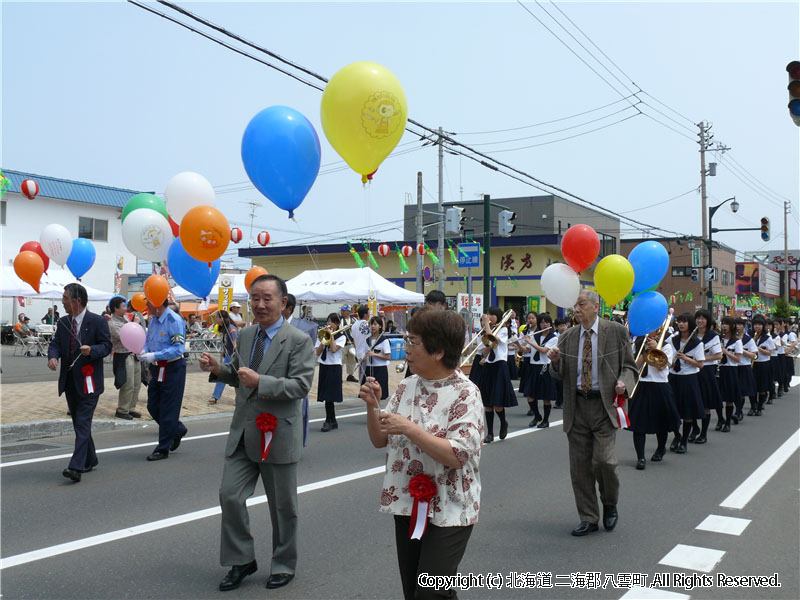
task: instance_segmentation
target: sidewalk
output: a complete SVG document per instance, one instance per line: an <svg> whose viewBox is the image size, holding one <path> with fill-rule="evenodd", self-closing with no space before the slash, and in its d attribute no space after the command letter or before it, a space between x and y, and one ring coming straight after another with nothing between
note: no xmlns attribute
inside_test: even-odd
<svg viewBox="0 0 800 600"><path fill-rule="evenodd" d="M7 384L0 385L0 418L3 442L71 434L72 427L64 397L57 394L57 381ZM232 414L234 407L235 389L227 387L218 403L214 405L208 403L214 386L208 383L208 373L187 373L181 418L190 420L195 417ZM113 377L107 377L104 382L105 391L99 399L93 422L93 430L98 431L132 426L152 421L147 411L147 389L142 385L136 410L142 414L142 418L131 421L115 418L118 394L113 385ZM360 385L350 382L343 382L344 405L353 409L364 405L357 396ZM309 395L310 409L315 412L318 405L321 416L323 404L316 404L318 369L316 369L312 386ZM389 367L390 390L394 390L405 374L394 372L397 361L392 361Z"/></svg>

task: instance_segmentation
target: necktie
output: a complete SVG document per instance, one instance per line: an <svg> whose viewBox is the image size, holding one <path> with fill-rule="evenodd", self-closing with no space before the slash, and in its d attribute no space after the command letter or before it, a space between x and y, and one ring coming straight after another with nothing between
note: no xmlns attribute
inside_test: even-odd
<svg viewBox="0 0 800 600"><path fill-rule="evenodd" d="M583 347L582 370L581 374L582 378L581 386L583 391L586 393L590 392L592 388L592 331L588 329L585 333L585 338Z"/></svg>
<svg viewBox="0 0 800 600"><path fill-rule="evenodd" d="M71 320L71 332L69 349L70 359L72 359L72 357L75 353L76 349L78 329L77 328L77 322L73 317Z"/></svg>
<svg viewBox="0 0 800 600"><path fill-rule="evenodd" d="M266 337L266 333L263 329L259 329L250 366L250 369L256 371L260 365L264 354L265 341Z"/></svg>
<svg viewBox="0 0 800 600"><path fill-rule="evenodd" d="M642 378L646 377L648 376L649 368L648 368L649 366L646 362L642 373Z"/></svg>
<svg viewBox="0 0 800 600"><path fill-rule="evenodd" d="M323 347L323 350L321 354L321 358L323 362L327 359L328 346L327 345Z"/></svg>
<svg viewBox="0 0 800 600"><path fill-rule="evenodd" d="M492 362L495 358L495 353L494 349L491 349L487 359L489 361L487 362Z"/></svg>

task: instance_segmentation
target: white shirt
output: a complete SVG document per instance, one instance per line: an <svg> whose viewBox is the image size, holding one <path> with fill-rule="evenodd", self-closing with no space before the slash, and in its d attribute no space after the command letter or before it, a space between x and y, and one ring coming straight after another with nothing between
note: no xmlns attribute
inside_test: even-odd
<svg viewBox="0 0 800 600"><path fill-rule="evenodd" d="M317 357L319 364L326 365L342 365L343 349L346 342L346 336L342 335L337 335L334 340L334 341L338 348L336 352L332 352L329 347L324 361L322 353ZM315 349L319 347L322 344L318 338L315 344Z"/></svg>
<svg viewBox="0 0 800 600"><path fill-rule="evenodd" d="M678 375L689 375L698 373L700 369L697 367L682 360L677 361L680 365L680 370L677 371L673 368L678 364L670 366L670 373ZM691 350L682 352L692 359L698 361L703 362L705 358L703 345L701 341ZM696 338L696 336L686 341L686 346L688 346L690 341ZM674 335L670 342L674 348ZM680 331L676 335L680 340ZM684 345L682 340L679 345ZM677 349L675 349L677 355Z"/></svg>
<svg viewBox="0 0 800 600"><path fill-rule="evenodd" d="M356 355L359 360L365 355L368 350L366 346L366 341L371 335L370 327L368 321L360 319L356 319L351 329L351 336L353 340L353 344L356 351Z"/></svg>
<svg viewBox="0 0 800 600"><path fill-rule="evenodd" d="M757 348L756 344L752 338L746 343L742 342L743 350L746 350L750 352L757 352ZM750 367L752 364L752 360L748 357L743 354L742 358L739 364L740 368L745 366Z"/></svg>
<svg viewBox="0 0 800 600"><path fill-rule="evenodd" d="M771 353L771 357L774 357L785 352L783 348L782 341L779 334L772 335L772 338L774 347Z"/></svg>
<svg viewBox="0 0 800 600"><path fill-rule="evenodd" d="M510 339L508 341L508 353L507 351L508 356L516 355L515 354L516 352L516 348L511 348L512 344L517 342L518 338L518 337L512 330L512 335Z"/></svg>
<svg viewBox="0 0 800 600"><path fill-rule="evenodd" d="M582 389L582 364L585 340L585 332L592 331L591 339L592 343L591 347L592 363L592 391L599 391L598 365L597 354L598 328L599 317L596 318L590 330L585 329L583 325L580 326L580 336L578 348L577 383L577 389Z"/></svg>
<svg viewBox="0 0 800 600"><path fill-rule="evenodd" d="M78 315L69 319L68 318L69 327L72 327L72 320L76 323L75 329L77 332L77 340L78 346L84 345L82 341L80 341L81 335L81 331L82 323L87 312L87 308L85 307L82 312ZM72 337L72 333L69 333L70 337Z"/></svg>
<svg viewBox="0 0 800 600"><path fill-rule="evenodd" d="M385 339L379 344L373 348L371 347L375 340L370 337L365 339L365 347L364 354L370 350L380 354L391 354L391 346L389 340ZM373 356L367 357L366 365L375 367L380 366L385 366L389 364L389 360L378 358Z"/></svg>
<svg viewBox="0 0 800 600"><path fill-rule="evenodd" d="M728 350L734 354L742 354L743 347L741 340L737 339L732 343L728 340L722 340ZM737 367L740 363L732 359L726 355L723 355L723 358L727 358L727 361L721 361L720 367Z"/></svg>
<svg viewBox="0 0 800 600"><path fill-rule="evenodd" d="M669 368L659 369L651 365L647 365L647 374L641 377L640 381L644 382L663 383L668 383ZM672 344L662 344L662 350L667 357L667 365L671 364L675 356L675 350ZM643 354L645 354L647 350L643 350Z"/></svg>
<svg viewBox="0 0 800 600"><path fill-rule="evenodd" d="M718 334L712 337L708 342L704 343L704 355L707 356L718 354L722 352L720 338ZM715 365L719 363L719 359L717 360L708 360L704 361L704 365Z"/></svg>
<svg viewBox="0 0 800 600"><path fill-rule="evenodd" d="M771 351L773 350L775 349L771 336L767 335L766 340L760 343L754 337L754 340L760 348L770 351L770 353L765 354L759 351L755 361L761 363L770 361L771 356Z"/></svg>
<svg viewBox="0 0 800 600"><path fill-rule="evenodd" d="M494 350L494 358L492 359L488 357L491 356L491 350L485 362L492 363L500 361L507 361L508 347L508 333L506 328L502 327L496 336L498 343Z"/></svg>
<svg viewBox="0 0 800 600"><path fill-rule="evenodd" d="M558 340L557 335L554 334L550 336L548 335L542 334L542 340L536 343L549 349L557 346ZM530 363L533 364L545 365L550 364L550 360L547 356L547 352L538 352L539 356L538 359L535 359L537 352L535 348L531 355Z"/></svg>

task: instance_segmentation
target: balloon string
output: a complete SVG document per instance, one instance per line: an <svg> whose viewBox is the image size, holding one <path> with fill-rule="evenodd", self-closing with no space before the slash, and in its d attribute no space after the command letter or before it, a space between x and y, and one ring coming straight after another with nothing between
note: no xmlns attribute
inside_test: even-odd
<svg viewBox="0 0 800 600"><path fill-rule="evenodd" d="M310 257L315 270L319 270L319 268L317 264L314 256L308 244L305 245L305 246ZM300 226L298 221L293 217L292 219L297 227L299 233L303 233L300 230Z"/></svg>
<svg viewBox="0 0 800 600"><path fill-rule="evenodd" d="M235 354L239 361L239 366L241 367L243 366L241 357L238 351L238 342L233 347L234 354ZM229 338L231 337L230 332L224 320L220 314L219 319L222 323ZM221 310L217 309L213 314L219 314ZM224 338L223 340L223 348L224 346ZM231 340L233 344L235 340Z"/></svg>
<svg viewBox="0 0 800 600"><path fill-rule="evenodd" d="M83 344L78 336L78 335L73 332L71 327L67 328L71 336L75 339L79 347ZM78 354L69 366L68 369L72 368L80 357L81 357L82 353L78 349ZM56 322L56 327L60 325L64 328L66 328L65 323L60 320ZM75 320L73 316L72 321Z"/></svg>

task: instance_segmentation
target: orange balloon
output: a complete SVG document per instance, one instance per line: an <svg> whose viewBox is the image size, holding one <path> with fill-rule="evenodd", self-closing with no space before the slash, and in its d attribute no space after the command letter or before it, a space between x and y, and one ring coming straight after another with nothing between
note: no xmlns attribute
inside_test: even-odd
<svg viewBox="0 0 800 600"><path fill-rule="evenodd" d="M163 276L153 274L144 282L144 294L149 302L156 307L161 306L168 296L170 288L167 279Z"/></svg>
<svg viewBox="0 0 800 600"><path fill-rule="evenodd" d="M17 275L24 281L30 284L33 289L39 294L40 289L40 280L44 271L44 264L41 257L36 252L30 251L22 251L16 257L14 261L14 269Z"/></svg>
<svg viewBox="0 0 800 600"><path fill-rule="evenodd" d="M268 271L264 268L259 266L255 266L250 269L245 276L245 284L248 294L252 283L256 278L262 275L267 275Z"/></svg>
<svg viewBox="0 0 800 600"><path fill-rule="evenodd" d="M135 311L141 312L147 309L146 298L145 294L141 292L136 292L132 297L130 302Z"/></svg>
<svg viewBox="0 0 800 600"><path fill-rule="evenodd" d="M220 258L225 251L230 241L230 226L224 215L214 207L208 206L197 206L187 212L180 223L180 238L182 246L189 255L199 261L210 263Z"/></svg>

